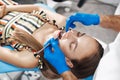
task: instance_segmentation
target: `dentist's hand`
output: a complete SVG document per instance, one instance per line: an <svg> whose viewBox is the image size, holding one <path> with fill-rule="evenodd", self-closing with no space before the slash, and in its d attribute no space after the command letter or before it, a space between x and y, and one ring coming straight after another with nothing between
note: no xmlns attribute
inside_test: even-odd
<svg viewBox="0 0 120 80"><path fill-rule="evenodd" d="M66 24L66 28L65 28L67 32L69 29L70 28L75 28L76 27L74 23L75 22L80 22L85 25L87 26L92 25L98 25L100 23L100 19L99 15L95 14L91 14L79 13L74 13L74 14L67 18Z"/></svg>
<svg viewBox="0 0 120 80"><path fill-rule="evenodd" d="M44 58L57 70L59 74L61 74L66 71L69 71L70 70L66 63L66 62L64 54L60 48L59 49L58 40L57 39L51 38L51 39L47 41L44 45L45 46L50 43L51 45L44 49ZM53 52L53 50L54 50L54 51Z"/></svg>

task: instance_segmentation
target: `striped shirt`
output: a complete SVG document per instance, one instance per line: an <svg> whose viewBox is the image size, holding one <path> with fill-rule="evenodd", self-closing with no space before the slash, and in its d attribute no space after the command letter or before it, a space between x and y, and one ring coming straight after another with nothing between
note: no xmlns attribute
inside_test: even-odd
<svg viewBox="0 0 120 80"><path fill-rule="evenodd" d="M10 38L10 37L12 33L16 27L20 28L24 30L30 34L34 33L33 32L44 24L45 24L45 22L36 16L33 15L29 13L15 12L16 11L12 12L11 12L6 15L1 19L0 20L0 43L2 44L3 43L8 44L10 43L6 41ZM21 47L21 44L17 43L18 44L10 44L16 49L17 49ZM44 18L46 17L42 16L46 14L42 12L40 16L43 18Z"/></svg>
<svg viewBox="0 0 120 80"><path fill-rule="evenodd" d="M0 5L16 5L19 4L11 0L0 0Z"/></svg>

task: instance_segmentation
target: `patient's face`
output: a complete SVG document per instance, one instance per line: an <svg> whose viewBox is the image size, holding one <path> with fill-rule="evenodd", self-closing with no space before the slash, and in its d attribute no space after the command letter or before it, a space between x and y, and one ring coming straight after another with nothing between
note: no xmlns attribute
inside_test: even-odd
<svg viewBox="0 0 120 80"><path fill-rule="evenodd" d="M97 45L96 40L91 37L87 35L74 30L71 30L67 32L62 35L61 39L59 39L59 44L66 57L70 59L75 59L80 60L84 58L89 57L91 55L95 54L95 53L97 49Z"/></svg>

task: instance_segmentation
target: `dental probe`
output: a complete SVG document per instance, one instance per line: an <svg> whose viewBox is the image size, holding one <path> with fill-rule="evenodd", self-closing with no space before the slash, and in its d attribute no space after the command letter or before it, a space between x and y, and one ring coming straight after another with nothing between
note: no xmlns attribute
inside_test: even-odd
<svg viewBox="0 0 120 80"><path fill-rule="evenodd" d="M34 54L35 57L41 53L44 49L50 45L50 43L48 43L48 44L38 51Z"/></svg>
<svg viewBox="0 0 120 80"><path fill-rule="evenodd" d="M48 43L48 44L38 51L34 54L35 57L41 53L44 49L50 45L50 43ZM59 38L57 37L53 38L55 39ZM64 31L64 28L63 29Z"/></svg>

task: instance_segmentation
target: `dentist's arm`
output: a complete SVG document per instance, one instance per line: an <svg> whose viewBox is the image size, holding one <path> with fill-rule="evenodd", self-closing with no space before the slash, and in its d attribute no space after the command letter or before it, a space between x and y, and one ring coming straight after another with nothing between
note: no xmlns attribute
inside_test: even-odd
<svg viewBox="0 0 120 80"><path fill-rule="evenodd" d="M44 58L57 70L58 74L60 74L62 76L63 80L77 80L77 79L70 70L66 63L65 57L63 53L60 49L58 45L58 40L53 38L49 40L45 43L44 47L45 46L48 44L52 44L51 45L47 47L44 51ZM51 50L54 49L54 52Z"/></svg>
<svg viewBox="0 0 120 80"><path fill-rule="evenodd" d="M117 31L120 31L120 26L119 28L120 22L120 15L103 15L93 14L79 13L74 13L74 14L67 18L66 25L66 30L67 32L70 27L73 28L75 27L74 22L78 22L82 23L82 24L87 26L92 25L101 25L101 27L106 28L110 28Z"/></svg>
<svg viewBox="0 0 120 80"><path fill-rule="evenodd" d="M101 27L105 28L109 28L119 32L120 30L120 15L101 15L100 18L100 23Z"/></svg>

